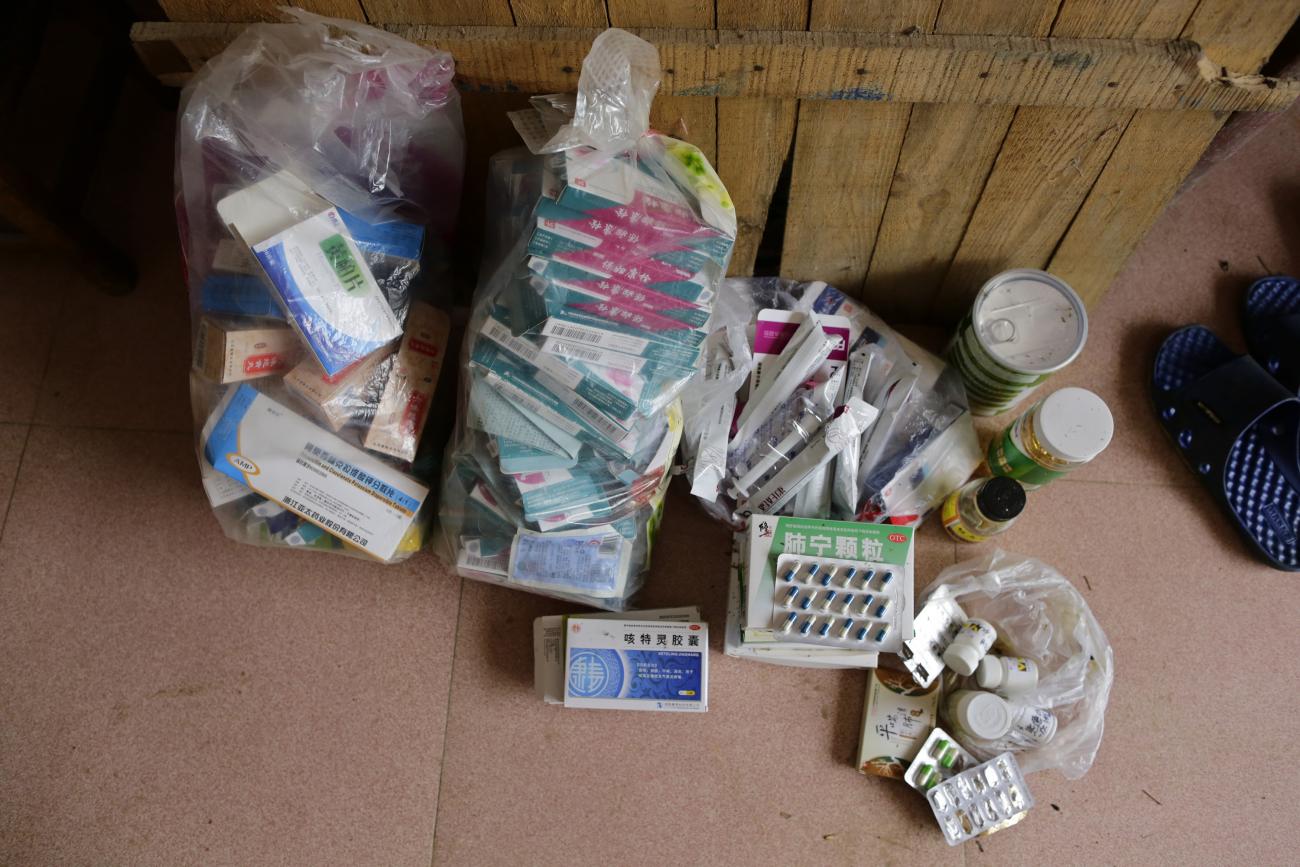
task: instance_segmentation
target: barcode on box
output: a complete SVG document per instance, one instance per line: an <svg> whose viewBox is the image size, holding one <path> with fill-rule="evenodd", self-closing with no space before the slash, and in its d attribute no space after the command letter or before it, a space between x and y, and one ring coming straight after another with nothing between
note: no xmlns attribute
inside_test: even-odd
<svg viewBox="0 0 1300 867"><path fill-rule="evenodd" d="M633 355L641 355L650 345L650 340L585 324L560 321L553 317L547 319L542 326L542 334L546 336L569 338L583 343Z"/></svg>
<svg viewBox="0 0 1300 867"><path fill-rule="evenodd" d="M561 325L555 325L552 332L557 336L597 345L601 344L601 334L594 332L588 332L584 330L569 326Z"/></svg>
<svg viewBox="0 0 1300 867"><path fill-rule="evenodd" d="M557 342L553 344L555 354L595 363L599 362L603 356L603 354L595 350L585 348L567 343Z"/></svg>
<svg viewBox="0 0 1300 867"><path fill-rule="evenodd" d="M578 345L549 336L543 341L542 348L544 352L564 358L572 359L632 373L638 372L644 364L644 359L605 348L597 349Z"/></svg>
<svg viewBox="0 0 1300 867"><path fill-rule="evenodd" d="M627 432L623 427L610 419L591 404L581 397L575 394L570 394L564 402L582 418L594 427L607 438L617 443Z"/></svg>

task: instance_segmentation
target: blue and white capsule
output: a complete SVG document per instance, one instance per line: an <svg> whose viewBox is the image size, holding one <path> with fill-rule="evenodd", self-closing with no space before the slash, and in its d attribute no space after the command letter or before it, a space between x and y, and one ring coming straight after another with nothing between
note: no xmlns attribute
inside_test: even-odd
<svg viewBox="0 0 1300 867"><path fill-rule="evenodd" d="M839 634L841 639L847 639L854 625L855 621L851 619L847 619L844 623Z"/></svg>
<svg viewBox="0 0 1300 867"><path fill-rule="evenodd" d="M863 589L868 589L872 581L876 574L875 570L867 569L863 572L861 584Z"/></svg>
<svg viewBox="0 0 1300 867"><path fill-rule="evenodd" d="M806 611L810 608L814 594L810 593L803 597L799 603L800 610Z"/></svg>
<svg viewBox="0 0 1300 867"><path fill-rule="evenodd" d="M886 571L879 577L879 586L882 590L886 589L893 579L894 575L893 571Z"/></svg>
<svg viewBox="0 0 1300 867"><path fill-rule="evenodd" d="M888 625L882 625L877 631L874 638L875 642L879 643L884 641L888 633L889 629Z"/></svg>
<svg viewBox="0 0 1300 867"><path fill-rule="evenodd" d="M859 642L865 642L869 632L868 627L864 626L859 628L855 635L855 639Z"/></svg>
<svg viewBox="0 0 1300 867"><path fill-rule="evenodd" d="M797 620L798 615L791 611L781 626L781 633L789 633Z"/></svg>
<svg viewBox="0 0 1300 867"><path fill-rule="evenodd" d="M801 625L799 629L800 633L805 636L809 634L817 618L815 617L808 617Z"/></svg>
<svg viewBox="0 0 1300 867"><path fill-rule="evenodd" d="M889 604L888 600L884 600L876 607L872 615L877 618L884 618L886 615L888 610Z"/></svg>
<svg viewBox="0 0 1300 867"><path fill-rule="evenodd" d="M860 571L855 567L849 566L844 568L841 576L843 580L843 587L847 588L851 587L853 581Z"/></svg>
<svg viewBox="0 0 1300 867"><path fill-rule="evenodd" d="M784 607L789 608L794 604L800 594L800 589L796 586L792 586L786 593L784 599Z"/></svg>
<svg viewBox="0 0 1300 867"><path fill-rule="evenodd" d="M822 624L818 631L818 635L823 638L828 637L832 624L829 620Z"/></svg>
<svg viewBox="0 0 1300 867"><path fill-rule="evenodd" d="M850 613L850 609L855 599L855 594L849 593L843 597L841 611L845 614Z"/></svg>

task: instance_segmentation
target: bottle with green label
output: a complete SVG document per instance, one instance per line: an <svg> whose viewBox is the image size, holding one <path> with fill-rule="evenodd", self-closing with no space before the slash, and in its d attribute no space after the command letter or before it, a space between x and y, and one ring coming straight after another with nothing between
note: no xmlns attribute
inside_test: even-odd
<svg viewBox="0 0 1300 867"><path fill-rule="evenodd" d="M1067 386L1052 393L1026 411L990 443L987 455L988 466L994 475L1016 479L1028 490L1034 490L1089 462L1104 450L1112 438L1114 427L1113 417L1104 401L1090 390Z"/></svg>

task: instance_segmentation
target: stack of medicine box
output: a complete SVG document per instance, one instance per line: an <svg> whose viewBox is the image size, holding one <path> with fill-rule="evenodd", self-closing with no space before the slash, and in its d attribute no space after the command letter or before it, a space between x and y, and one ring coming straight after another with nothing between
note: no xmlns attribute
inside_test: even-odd
<svg viewBox="0 0 1300 867"><path fill-rule="evenodd" d="M463 576L513 584L618 609L629 594L629 576L645 558L647 524L661 506L683 422L676 394L695 371L710 318L715 287L726 271L733 235L700 216L700 204L689 183L680 183L666 166L675 163L661 136L647 135L632 154L613 156L580 147L544 158L540 189L521 237L478 299L469 355L468 426L482 433L491 455L460 466L461 480L479 514L458 538L457 568ZM537 163L519 162L516 172L537 171ZM529 190L528 182L508 182L507 190Z"/></svg>
<svg viewBox="0 0 1300 867"><path fill-rule="evenodd" d="M534 620L534 690L546 703L581 708L706 712L708 696L708 633L697 606L618 613L544 616Z"/></svg>
<svg viewBox="0 0 1300 867"><path fill-rule="evenodd" d="M215 243L212 264L198 291L199 318L195 349L196 394L213 395L202 434L204 485L214 509L233 511L250 541L327 549L348 548L387 561L416 550L420 542L416 518L429 489L404 471L415 458L445 354L449 328L447 314L409 296L412 281L418 272L424 229L405 222L369 223L330 203L293 174L283 170L229 194L215 204L220 226L230 234Z"/></svg>

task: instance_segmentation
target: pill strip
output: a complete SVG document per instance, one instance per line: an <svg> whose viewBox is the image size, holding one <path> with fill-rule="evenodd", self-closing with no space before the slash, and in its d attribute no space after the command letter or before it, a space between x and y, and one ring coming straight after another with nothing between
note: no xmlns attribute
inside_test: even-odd
<svg viewBox="0 0 1300 867"><path fill-rule="evenodd" d="M989 761L962 772L927 790L927 799L949 845L955 846L976 836L994 832L1017 822L1035 804L1012 753L1006 752Z"/></svg>
<svg viewBox="0 0 1300 867"><path fill-rule="evenodd" d="M900 603L895 594L901 569L884 564L782 555L777 560L775 599L772 627L780 640L842 647L880 649L886 644L895 644Z"/></svg>
<svg viewBox="0 0 1300 867"><path fill-rule="evenodd" d="M978 760L943 729L936 727L929 734L904 774L904 781L913 788L924 793L940 783L978 764Z"/></svg>

